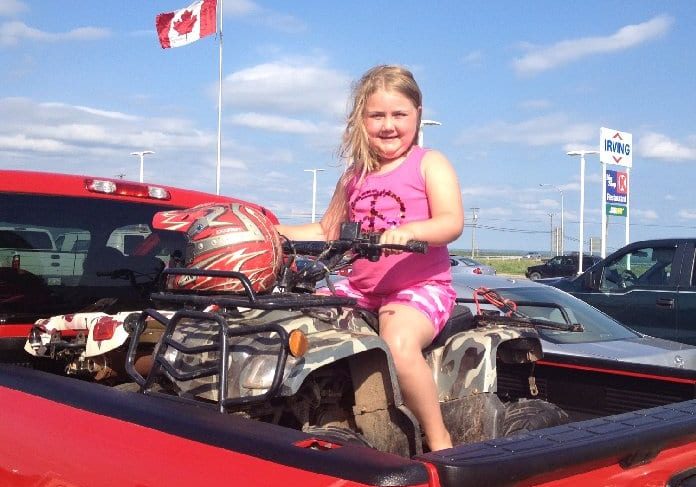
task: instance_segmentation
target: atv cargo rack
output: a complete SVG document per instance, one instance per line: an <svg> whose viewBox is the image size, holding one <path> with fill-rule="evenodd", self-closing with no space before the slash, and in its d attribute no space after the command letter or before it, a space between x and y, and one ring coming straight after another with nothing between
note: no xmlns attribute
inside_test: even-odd
<svg viewBox="0 0 696 487"><path fill-rule="evenodd" d="M356 299L338 296L288 293L258 294L253 291L251 282L244 274L232 271L220 271L189 269L165 269L161 277L166 280L168 275L185 275L234 278L239 279L244 289L243 294L208 294L172 291L151 294L151 299L156 303L161 303L163 308L171 308L174 304L179 310L169 317L162 312L150 308L143 311L127 324L131 337L126 360L126 371L140 387L142 391L152 395L159 395L156 379L164 376L172 382L196 381L216 388L216 407L222 413L231 408L263 402L278 395L288 355L288 331L278 323L248 324L232 327L227 319L242 318L243 310L295 310L318 307L331 307L354 306ZM272 342L272 351L277 357L271 386L261 394L228 398L228 372L230 365L230 352L234 342L245 337L257 337L267 345ZM156 320L165 327L160 343L156 350L150 372L144 378L135 368L135 363L138 340L145 328L147 318ZM200 335L199 343L190 345L175 337L183 327L188 327L188 336ZM180 360L181 367L175 367L167 357L177 354L186 359ZM206 404L186 393L178 399L199 404ZM267 348L264 353L272 353Z"/></svg>

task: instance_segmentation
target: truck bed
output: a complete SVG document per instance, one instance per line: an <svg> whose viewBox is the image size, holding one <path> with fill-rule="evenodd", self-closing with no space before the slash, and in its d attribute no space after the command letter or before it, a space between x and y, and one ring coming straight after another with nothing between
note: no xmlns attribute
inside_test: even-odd
<svg viewBox="0 0 696 487"><path fill-rule="evenodd" d="M696 466L696 400L595 419L484 442L465 445L408 459L358 446L328 444L301 432L251 420L168 399L124 392L99 385L19 367L0 365L0 403L3 411L0 426L0 484L9 486L26 485L30 474L43 481L60 479L79 485L112 485L171 486L199 484L226 485L244 479L245 485L362 485L385 486L534 485L597 485L604 483L627 486L639 478L664 483L669 477ZM50 441L51 449L42 449Z"/></svg>

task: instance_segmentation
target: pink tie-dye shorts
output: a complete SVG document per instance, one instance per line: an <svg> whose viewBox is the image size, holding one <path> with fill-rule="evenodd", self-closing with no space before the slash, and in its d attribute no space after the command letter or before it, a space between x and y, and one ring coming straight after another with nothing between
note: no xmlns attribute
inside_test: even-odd
<svg viewBox="0 0 696 487"><path fill-rule="evenodd" d="M451 313L455 303L456 293L449 282L429 282L412 286L394 293L386 295L365 294L351 286L347 278L334 284L337 295L355 298L359 306L375 312L387 304L396 303L410 306L424 313L430 320L435 330L434 337L442 330ZM328 289L321 289L319 293L328 295Z"/></svg>

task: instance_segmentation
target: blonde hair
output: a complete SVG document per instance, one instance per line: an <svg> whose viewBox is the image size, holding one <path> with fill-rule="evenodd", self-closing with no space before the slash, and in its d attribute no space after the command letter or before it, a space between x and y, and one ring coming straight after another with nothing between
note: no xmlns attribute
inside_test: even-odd
<svg viewBox="0 0 696 487"><path fill-rule="evenodd" d="M322 228L328 239L336 238L341 223L347 220L349 216L347 186L357 175L361 181L369 172L376 171L380 166L380 157L370 145L364 123L365 108L369 97L379 90L392 91L399 93L412 101L416 108L422 107L422 93L412 73L406 68L396 65L378 65L367 71L352 87L352 104L339 152L339 156L347 162L347 167L337 184L333 197L321 222ZM417 127L420 127L421 115L419 110ZM412 145L416 144L418 133L416 132Z"/></svg>

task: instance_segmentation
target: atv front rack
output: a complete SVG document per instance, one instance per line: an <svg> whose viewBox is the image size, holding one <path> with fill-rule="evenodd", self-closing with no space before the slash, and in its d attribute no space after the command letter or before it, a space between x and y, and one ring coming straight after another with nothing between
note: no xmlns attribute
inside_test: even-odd
<svg viewBox="0 0 696 487"><path fill-rule="evenodd" d="M173 291L153 293L150 299L163 305L162 309L182 308L172 314L150 308L143 311L126 325L131 337L128 349L125 367L128 374L147 394L172 396L157 391L160 378L165 378L173 384L192 383L190 390L196 390L201 384L215 391L215 401L203 401L194 393L177 391L179 400L214 406L221 412L237 407L263 402L278 395L281 386L288 355L289 332L276 322L250 324L243 322L245 310L298 310L317 307L355 306L356 299L339 296L289 293L281 293L260 295L255 293L245 274L229 271L206 271L191 269L167 269L162 275L187 275L236 278L240 280L245 294L197 294ZM271 383L263 393L228 398L230 379L237 379L229 376L231 351L246 339L251 343L263 343L265 356L276 356ZM145 329L147 319L153 319L163 325L165 329L154 354L152 367L145 378L135 368L139 338ZM236 320L236 327L229 321ZM184 343L187 339L194 344ZM171 357L181 357L177 361Z"/></svg>
<svg viewBox="0 0 696 487"><path fill-rule="evenodd" d="M280 388L288 352L285 345L288 341L288 334L282 326L275 323L232 329L221 313L190 310L179 310L169 319L153 309L146 309L141 313L133 327L131 334L133 338L129 345L126 362L126 370L142 390L154 395L160 395L155 388L157 378L165 375L174 381L197 381L213 383L213 377L217 376L216 386L217 392L217 409L222 413L232 407L261 402L275 396ZM277 359L271 385L265 393L253 396L227 398L230 341L236 337L257 335L270 332L278 335ZM152 367L146 378L141 376L134 367L137 347L137 339L145 327L145 321L148 317L153 318L166 327L155 353ZM177 327L190 320L210 324L215 322L217 329L217 337L208 344L195 346L189 346L173 337ZM174 353L188 357L205 354L214 353L216 358L202 362L200 366L192 369L186 370L172 366L164 355ZM199 400L183 395L178 399L199 404L205 404Z"/></svg>
<svg viewBox="0 0 696 487"><path fill-rule="evenodd" d="M307 293L294 293L290 292L282 293L258 294L254 291L251 283L246 275L241 272L170 268L162 271L162 278L166 281L167 275L183 275L213 277L224 277L238 279L244 288L244 294L209 294L172 290L164 292L152 293L150 297L155 302L160 302L164 304L187 305L204 308L211 305L229 308L243 307L244 308L269 310L274 309L296 309L314 307L354 306L357 301L353 298L331 295L319 295Z"/></svg>

